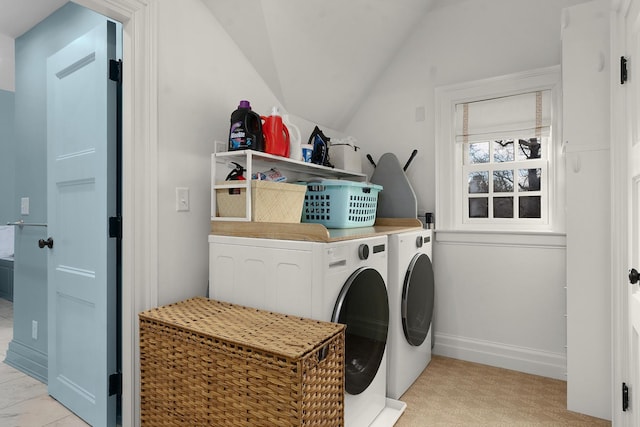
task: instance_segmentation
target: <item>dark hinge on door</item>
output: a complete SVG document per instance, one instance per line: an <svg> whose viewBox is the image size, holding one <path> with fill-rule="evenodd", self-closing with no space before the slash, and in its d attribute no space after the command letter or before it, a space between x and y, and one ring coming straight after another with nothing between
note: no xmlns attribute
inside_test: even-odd
<svg viewBox="0 0 640 427"><path fill-rule="evenodd" d="M117 395L121 395L122 393L122 373L117 373L111 374L109 377L109 396Z"/></svg>
<svg viewBox="0 0 640 427"><path fill-rule="evenodd" d="M122 60L110 60L109 69L109 79L116 82L121 83L122 81Z"/></svg>
<svg viewBox="0 0 640 427"><path fill-rule="evenodd" d="M115 238L122 239L122 218L121 216L118 216L114 217L109 217L109 237L111 238Z"/></svg>
<svg viewBox="0 0 640 427"><path fill-rule="evenodd" d="M624 56L620 56L620 84L624 84L628 79L627 60Z"/></svg>
<svg viewBox="0 0 640 427"><path fill-rule="evenodd" d="M629 406L629 389L627 385L623 381L622 386L622 410L626 412Z"/></svg>

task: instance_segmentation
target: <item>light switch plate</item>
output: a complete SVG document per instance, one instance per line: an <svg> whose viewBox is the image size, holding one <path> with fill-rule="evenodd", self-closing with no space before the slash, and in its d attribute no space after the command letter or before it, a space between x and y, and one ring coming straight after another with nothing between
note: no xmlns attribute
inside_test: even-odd
<svg viewBox="0 0 640 427"><path fill-rule="evenodd" d="M227 152L227 143L220 141L216 141L214 142L215 146L215 153Z"/></svg>
<svg viewBox="0 0 640 427"><path fill-rule="evenodd" d="M185 187L176 187L176 211L190 211L189 198L189 189Z"/></svg>
<svg viewBox="0 0 640 427"><path fill-rule="evenodd" d="M27 197L22 197L21 200L21 214L24 215L29 215L29 198Z"/></svg>

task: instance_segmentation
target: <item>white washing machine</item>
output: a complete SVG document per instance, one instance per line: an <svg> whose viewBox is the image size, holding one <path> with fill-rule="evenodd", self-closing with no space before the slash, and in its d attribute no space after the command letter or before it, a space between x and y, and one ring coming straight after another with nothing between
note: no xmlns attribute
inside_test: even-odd
<svg viewBox="0 0 640 427"><path fill-rule="evenodd" d="M389 235L388 289L390 308L389 333L387 356L388 365L387 382L387 396L397 400L409 388L425 369L431 360L431 326L434 302L434 278L432 264L432 230L421 229L419 230Z"/></svg>
<svg viewBox="0 0 640 427"><path fill-rule="evenodd" d="M405 403L386 398L386 350L389 310L386 284L388 263L387 235L329 243L236 237L210 235L209 239L210 247L210 273L209 298L272 311L324 321L336 321L347 325L345 341L345 427L392 426L406 407Z"/></svg>

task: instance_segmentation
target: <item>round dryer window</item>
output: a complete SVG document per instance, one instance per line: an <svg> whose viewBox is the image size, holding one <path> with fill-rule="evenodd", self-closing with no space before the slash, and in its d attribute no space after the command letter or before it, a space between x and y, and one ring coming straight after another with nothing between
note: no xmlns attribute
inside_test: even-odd
<svg viewBox="0 0 640 427"><path fill-rule="evenodd" d="M332 321L346 325L345 340L345 389L347 393L354 395L362 393L373 381L379 369L385 350L388 332L389 310L387 289L383 278L377 270L365 267L354 272L345 283L340 293L333 312Z"/></svg>
<svg viewBox="0 0 640 427"><path fill-rule="evenodd" d="M406 273L403 287L401 309L402 323L405 336L409 344L416 346L422 345L427 336L432 320L434 301L434 278L432 264L430 258L425 254L417 254L412 260Z"/></svg>

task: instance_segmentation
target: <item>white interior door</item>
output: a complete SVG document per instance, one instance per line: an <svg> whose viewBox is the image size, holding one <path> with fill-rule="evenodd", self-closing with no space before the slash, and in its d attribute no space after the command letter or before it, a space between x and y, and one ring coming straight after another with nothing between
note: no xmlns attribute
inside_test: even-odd
<svg viewBox="0 0 640 427"><path fill-rule="evenodd" d="M633 277L633 272L640 270L640 21L640 0L632 0L626 15L626 55L628 62L628 79L626 83L627 113L628 166L629 210L629 256L630 282L627 295L629 307L629 350L627 371L630 375L628 384L630 402L627 410L630 411L632 426L640 426L640 291L637 278Z"/></svg>
<svg viewBox="0 0 640 427"><path fill-rule="evenodd" d="M117 371L116 346L117 342L116 299L116 242L108 234L108 218L115 215L116 187L116 83L109 80L109 61L116 56L115 24L106 21L47 59L48 217L48 229L52 243L48 250L48 393L93 426L116 425L116 396L109 392L109 376Z"/></svg>

